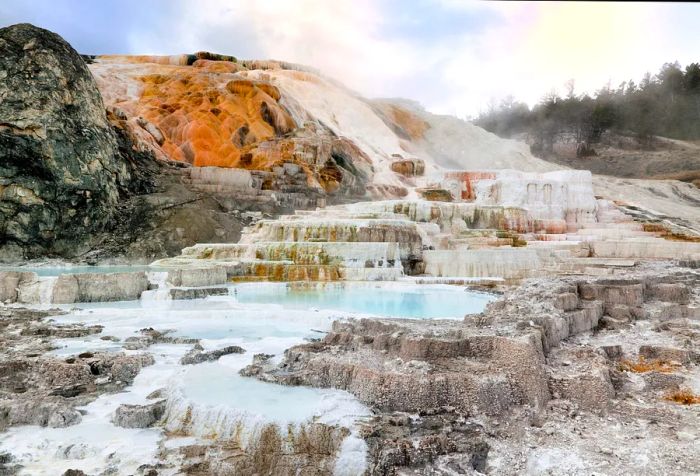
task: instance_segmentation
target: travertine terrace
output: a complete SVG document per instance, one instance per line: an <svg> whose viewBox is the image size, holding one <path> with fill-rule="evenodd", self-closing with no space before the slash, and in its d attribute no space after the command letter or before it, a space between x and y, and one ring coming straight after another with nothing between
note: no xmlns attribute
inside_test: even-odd
<svg viewBox="0 0 700 476"><path fill-rule="evenodd" d="M635 270L622 279L581 277L532 280L490 305L483 314L465 316L464 322L365 320L335 323L332 331L321 341L290 348L281 363L255 363L242 372L268 381L345 389L376 410L376 417L363 429L371 448L370 469L375 474L390 474L395 470L425 474L585 474L595 472L633 471L646 474L693 473L697 467L698 408L682 404L684 396L697 393L698 363L698 272L655 266Z"/></svg>
<svg viewBox="0 0 700 476"><path fill-rule="evenodd" d="M642 259L695 259L700 251L700 244L690 235L669 236L668 225L637 222L613 201L594 197L590 173L575 171L562 171L537 174L503 170L486 172L448 172L436 185L453 197L452 201L432 201L420 198L376 201L334 206L258 222L246 230L239 244L200 244L184 250L182 256L159 261L158 266L223 266L234 279L311 280L350 280L395 279L402 275L424 275L440 278L494 277L515 281L523 278L585 271L598 274L614 274Z"/></svg>

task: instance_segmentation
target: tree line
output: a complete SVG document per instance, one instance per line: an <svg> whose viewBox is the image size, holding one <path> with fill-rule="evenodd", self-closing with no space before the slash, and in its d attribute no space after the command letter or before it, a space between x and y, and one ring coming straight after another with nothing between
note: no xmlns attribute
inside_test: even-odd
<svg viewBox="0 0 700 476"><path fill-rule="evenodd" d="M562 132L571 134L578 144L577 155L584 156L592 151L591 145L599 142L603 133L611 131L636 137L642 146L651 148L653 136L663 136L677 139L690 140L700 139L700 64L694 62L684 68L677 62L664 64L656 75L647 73L638 84L631 80L623 82L616 88L606 85L592 95L575 93L573 79L567 83L567 94L563 98L553 91L545 95L539 103L531 108L509 96L474 120L476 124L502 137L509 137L521 133L530 133L533 152L551 152L554 143Z"/></svg>

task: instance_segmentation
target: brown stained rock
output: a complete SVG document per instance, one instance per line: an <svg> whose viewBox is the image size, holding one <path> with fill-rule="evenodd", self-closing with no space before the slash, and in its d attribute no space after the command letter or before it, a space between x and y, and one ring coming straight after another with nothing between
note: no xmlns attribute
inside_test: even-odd
<svg viewBox="0 0 700 476"><path fill-rule="evenodd" d="M138 114L159 128L164 138L162 148L171 159L189 162L197 166L217 166L232 167L239 166L241 151L230 139L243 124L261 141L287 133L296 127L290 115L277 103L280 94L276 87L265 82L242 79L233 79L221 85L218 77L231 71L214 71L210 68L186 67L164 69L154 66L151 73L140 78L145 89L143 95L131 105Z"/></svg>
<svg viewBox="0 0 700 476"><path fill-rule="evenodd" d="M616 304L614 305L609 305L605 307L605 311L606 315L617 321L625 322L629 322L634 320L630 307L625 305Z"/></svg>
<svg viewBox="0 0 700 476"><path fill-rule="evenodd" d="M607 305L623 305L633 307L639 307L643 305L644 301L644 284L636 280L600 280L593 283L580 283L578 287L578 292L582 299L591 300L601 300Z"/></svg>
<svg viewBox="0 0 700 476"><path fill-rule="evenodd" d="M132 74L127 67L124 77L106 79L112 74L95 65L100 87L109 105L117 104L122 113L119 124L134 136L137 143L152 151L155 156L201 167L239 168L266 174L261 186L242 191L254 194L261 190L316 196L364 197L367 193L366 185L374 172L371 159L351 141L336 134L327 127L316 122L298 123L291 116L281 90L263 75L253 79L232 73L244 68L240 63L199 59L190 67L179 58L180 66L163 66L158 58L144 58L158 62L142 66L141 75ZM127 101L111 89L125 81L144 89L139 98ZM297 173L276 173L285 163L298 167ZM134 57L120 57L122 65L139 59Z"/></svg>
<svg viewBox="0 0 700 476"><path fill-rule="evenodd" d="M692 355L689 350L664 346L652 345L642 345L639 349L639 357L650 360L656 360L670 362L677 362L681 364L689 364L693 360L691 359Z"/></svg>
<svg viewBox="0 0 700 476"><path fill-rule="evenodd" d="M274 368L261 372L257 367L254 373L267 380L296 385L300 384L345 389L359 398L362 402L386 411L418 411L422 408L452 407L464 412L482 412L490 414L502 414L513 406L527 404L537 406L549 399L544 371L542 350L536 337L532 335L515 338L492 336L473 336L462 339L441 338L393 332L371 335L373 329L393 330L395 324L383 321L362 320L354 323L336 324L334 330L321 342L298 346L288 350L279 373Z"/></svg>
<svg viewBox="0 0 700 476"><path fill-rule="evenodd" d="M407 177L422 176L425 171L425 164L423 160L419 159L400 159L394 160L391 164L391 170L399 174Z"/></svg>
<svg viewBox="0 0 700 476"><path fill-rule="evenodd" d="M421 189L417 189L417 191L425 200L432 201L439 201L450 202L454 201L454 198L449 190L442 189L438 188L425 188Z"/></svg>
<svg viewBox="0 0 700 476"><path fill-rule="evenodd" d="M655 284L648 284L646 291L646 296L648 299L681 304L688 304L690 297L690 290L684 283L657 283Z"/></svg>
<svg viewBox="0 0 700 476"><path fill-rule="evenodd" d="M564 311L571 311L577 309L579 306L579 298L577 293L571 292L558 294L555 300L555 307Z"/></svg>
<svg viewBox="0 0 700 476"><path fill-rule="evenodd" d="M595 412L602 412L606 411L611 400L615 395L615 391L610 378L607 368L594 368L587 371L565 372L561 373L555 372L550 375L549 382L549 388L552 394L557 398L568 400L575 403L582 409Z"/></svg>
<svg viewBox="0 0 700 476"><path fill-rule="evenodd" d="M630 324L629 320L623 319L616 319L609 316L603 316L600 321L600 328L608 330L623 330L629 328L631 324Z"/></svg>
<svg viewBox="0 0 700 476"><path fill-rule="evenodd" d="M648 390L657 391L663 390L664 391L672 391L680 389L686 379L681 375L654 371L643 373L642 377Z"/></svg>
<svg viewBox="0 0 700 476"><path fill-rule="evenodd" d="M231 476L245 474L270 474L285 476L296 476L329 475L334 473L335 460L343 440L349 433L347 429L312 422L296 428L281 428L273 424L263 425L244 447L239 440L220 440L201 445L194 445L180 448L178 452L184 459L183 465L186 474L198 475L213 474L224 476Z"/></svg>
<svg viewBox="0 0 700 476"><path fill-rule="evenodd" d="M430 126L425 120L408 108L403 107L399 104L393 104L387 101L376 100L372 104L383 120L398 136L406 139L419 140L423 138L425 133Z"/></svg>
<svg viewBox="0 0 700 476"><path fill-rule="evenodd" d="M369 447L369 474L418 474L429 473L432 468L441 467L449 467L454 474L473 474L475 470L486 473L487 462L490 446L487 440L485 428L481 425L470 422L464 415L449 408L431 408L415 416L402 413L380 414L363 425L362 433Z"/></svg>

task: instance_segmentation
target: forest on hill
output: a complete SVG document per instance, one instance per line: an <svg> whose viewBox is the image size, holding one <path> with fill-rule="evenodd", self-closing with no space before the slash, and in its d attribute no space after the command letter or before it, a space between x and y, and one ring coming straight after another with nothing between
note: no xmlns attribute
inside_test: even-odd
<svg viewBox="0 0 700 476"><path fill-rule="evenodd" d="M562 134L571 135L579 145L576 155L583 156L594 153L591 145L599 142L603 134L608 131L637 138L641 147L651 147L655 135L684 140L700 140L700 63L691 63L684 68L677 62L664 64L656 75L647 73L638 84L634 80L625 81L615 88L608 83L593 94L576 95L574 79L567 82L567 93L564 98L553 91L544 96L538 104L531 108L510 96L480 115L474 122L489 131L506 138L525 133L529 135L533 152L547 154Z"/></svg>

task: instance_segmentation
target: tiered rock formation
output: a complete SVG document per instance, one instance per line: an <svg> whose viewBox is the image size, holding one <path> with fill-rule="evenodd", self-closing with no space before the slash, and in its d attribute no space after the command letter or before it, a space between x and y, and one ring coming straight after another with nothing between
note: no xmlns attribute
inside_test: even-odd
<svg viewBox="0 0 700 476"><path fill-rule="evenodd" d="M413 103L394 101L366 101L341 86L306 68L281 62L245 61L204 53L191 55L167 56L98 56L90 66L107 104L116 115L125 117L129 130L151 148L155 155L200 166L216 166L270 172L287 164L296 164L307 184L298 180L291 185L331 196L400 198L413 195L413 189L424 184L424 179L440 173L440 167L517 168L545 171L557 168L530 155L522 144L504 141L468 123L430 114ZM266 190L286 192L279 184L266 181Z"/></svg>
<svg viewBox="0 0 700 476"><path fill-rule="evenodd" d="M389 219L320 219L316 217L305 218L303 214L275 220L262 221L246 231L239 244L201 244L184 249L181 256L158 261L154 265L174 267L223 267L231 280L313 281L360 280L393 280L402 275L403 271L402 261L407 264L417 259L421 249L421 240L415 225L405 220Z"/></svg>
<svg viewBox="0 0 700 476"><path fill-rule="evenodd" d="M589 172L553 172L556 167L531 156L521 144L501 140L457 119L435 116L408 102L378 101L368 104L329 80L293 65L210 60L193 57L131 58L99 58L92 67L110 104L131 116L140 116L140 128L153 131L161 155L199 165L222 165L228 168L196 167L187 173L193 187L224 196L243 197L299 209L325 206L341 197L393 198L401 201L362 203L282 216L278 221L264 220L245 232L239 245L200 245L185 250L182 257L159 263L171 266L224 266L231 278L289 280L392 279L403 274L424 273L437 277L499 277L517 279L554 271L572 272L587 267L628 266L631 262L606 258L639 257L648 247L652 257L679 253L689 258L696 253L692 246L670 244L647 233L616 210L616 204L595 200ZM643 244L626 245L626 251L617 251L612 241L625 237L641 238ZM478 168L445 173L441 166L482 165ZM399 246L399 259L395 258L395 240L408 240ZM538 173L517 172L509 167L530 169ZM114 85L130 84L130 89L120 90Z"/></svg>
<svg viewBox="0 0 700 476"><path fill-rule="evenodd" d="M133 242L148 234L135 248L143 255L162 256L201 239L236 240L243 218L232 213L240 209L279 213L365 199L401 199L404 203L362 204L284 218L279 224L264 223L248 236L279 248L279 241L301 242L388 243L410 228L412 245L421 250L400 258L406 273L426 272L440 277L466 274L520 277L572 256L627 258L678 256L692 258L698 250L676 238L698 235L696 203L698 192L664 181L663 186L595 181L601 196L624 199L624 203L596 202L588 172L551 172L557 167L533 157L523 144L501 139L459 119L434 115L407 101L366 101L329 79L298 65L271 61L239 61L233 57L205 53L171 56L108 56L87 58L107 107L107 115L82 60L58 36L26 25L3 30L7 77L1 110L6 119L0 133L7 159L1 174L2 204L3 255L53 252L83 256L89 247L76 248L74 244L104 228L119 200L132 192L151 192L155 187L140 175L158 174L159 193L120 204L113 237L100 240L107 248L121 249L117 241ZM231 251L231 259L257 260L255 267L237 271L237 276L307 276L289 270L289 253L282 260L256 258L257 251ZM334 245L332 259L349 269L372 268L393 252L372 248L366 266L358 266L359 256ZM656 222L669 232L657 240L624 217L605 212L618 207L642 220ZM288 237L284 227L307 231L328 228L330 236ZM308 276L346 278L348 274L337 270L324 273L313 271ZM628 199L630 189L643 195L654 208ZM166 228L163 233L132 224L133 220ZM346 236L346 232L359 226L367 236ZM509 262L522 263L509 268L531 270L525 273L502 269ZM78 85L67 92L56 87L69 82ZM415 209L420 218L412 218L405 210ZM297 265L312 266L304 257ZM170 165L157 166L154 157ZM668 218L678 209L678 219Z"/></svg>
<svg viewBox="0 0 700 476"><path fill-rule="evenodd" d="M262 221L245 231L239 244L202 244L183 250L182 256L157 262L160 266L225 266L230 278L239 280L264 279L287 281L395 279L403 274L425 274L439 278L495 277L514 280L554 273L587 272L612 273L615 268L633 266L638 258L694 258L700 251L700 243L670 241L645 230L611 202L593 197L590 173L577 171L530 174L513 171L449 172L440 186L459 198L452 202L421 200L387 200L335 206Z"/></svg>
<svg viewBox="0 0 700 476"><path fill-rule="evenodd" d="M253 193L259 200L269 200L302 209L354 197L391 198L412 198L422 195L431 200L473 200L473 185L490 183L458 175L483 174L483 180L495 171L509 169L541 173L559 170L558 166L533 157L524 143L504 140L454 117L432 115L411 101L383 100L368 102L308 68L281 62L259 61L237 61L233 58L202 53L169 57L97 57L91 67L107 103L123 113L130 128L156 155L199 165L233 167L249 170L257 176ZM487 186L502 189L506 195L493 198L496 203L517 206L540 206L559 216L553 205L565 196L572 209L580 208L574 202L580 195L576 175L528 177L529 190L512 189L523 180L514 172ZM612 186L597 176L595 186L607 185L602 195L615 199L624 195L626 202L644 208L647 202L671 218L673 207L661 195L673 196L685 225L698 219L694 204L699 192L669 182L647 183L617 183ZM211 179L219 173L213 168L206 186L215 185L222 193L251 195L250 187L237 188L224 180ZM457 169L443 182L444 168ZM635 193L646 198L641 202L634 199ZM549 228L559 235L563 228ZM560 217L570 222L576 217Z"/></svg>

